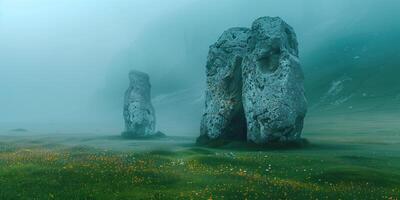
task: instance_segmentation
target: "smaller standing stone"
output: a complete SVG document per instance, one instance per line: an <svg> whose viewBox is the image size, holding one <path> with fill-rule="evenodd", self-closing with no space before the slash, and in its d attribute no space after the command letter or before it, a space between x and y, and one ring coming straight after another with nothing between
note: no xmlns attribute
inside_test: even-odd
<svg viewBox="0 0 400 200"><path fill-rule="evenodd" d="M155 111L153 106L151 102L151 87L148 74L134 70L130 72L129 77L130 81L130 85L128 89L125 94L124 107L123 113L125 121L125 125L126 129L122 135L125 137L147 137L155 135Z"/></svg>

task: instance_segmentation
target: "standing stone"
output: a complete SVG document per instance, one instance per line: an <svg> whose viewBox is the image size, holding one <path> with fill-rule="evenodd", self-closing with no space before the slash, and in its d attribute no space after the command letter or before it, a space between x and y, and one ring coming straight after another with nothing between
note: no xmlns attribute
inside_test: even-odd
<svg viewBox="0 0 400 200"><path fill-rule="evenodd" d="M126 130L123 134L124 137L144 137L151 136L155 134L155 113L154 108L151 102L151 86L149 80L149 76L145 73L137 71L131 71L129 75L130 85L128 89L125 94L124 109L123 113L125 121Z"/></svg>
<svg viewBox="0 0 400 200"><path fill-rule="evenodd" d="M201 124L201 135L197 141L201 143L224 139L238 139L259 144L278 142L287 142L299 140L303 126L303 122L307 108L303 85L303 73L298 60L298 45L295 33L291 27L279 18L264 17L256 20L251 29L243 28L234 28L224 32L216 44L211 45L206 68L207 78L207 84L205 110Z"/></svg>
<svg viewBox="0 0 400 200"><path fill-rule="evenodd" d="M242 28L233 28L224 32L217 42L210 47L206 68L207 82L206 99L205 110L201 124L201 136L198 141L202 140L206 142L211 139L246 139L246 132L245 119L242 101L242 71L241 64L246 54L248 33L250 29Z"/></svg>
<svg viewBox="0 0 400 200"><path fill-rule="evenodd" d="M302 132L303 122L307 108L303 85L304 76L298 58L298 44L294 30L280 18L263 17L258 19L253 23L251 33L249 38L248 53L243 65L243 100L248 129L247 140L259 144L274 142L286 142L299 140Z"/></svg>

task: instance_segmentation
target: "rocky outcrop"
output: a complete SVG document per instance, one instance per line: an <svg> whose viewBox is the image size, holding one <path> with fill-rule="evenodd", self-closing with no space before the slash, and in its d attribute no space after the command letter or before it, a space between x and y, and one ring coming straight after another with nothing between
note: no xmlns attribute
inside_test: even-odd
<svg viewBox="0 0 400 200"><path fill-rule="evenodd" d="M246 58L243 63L243 100L248 129L247 139L255 143L284 142L296 140L300 139L301 132L303 127L303 122L306 112L306 103L303 86L303 73L298 58L298 45L295 33L291 27L279 18L273 18L266 17L256 20L253 24L249 39L248 52Z"/></svg>
<svg viewBox="0 0 400 200"><path fill-rule="evenodd" d="M122 136L126 137L146 137L155 135L155 113L154 108L151 102L151 87L148 75L142 72L136 71L131 71L129 75L130 85L128 89L125 94L124 106L123 113L125 121L125 125L126 129Z"/></svg>
<svg viewBox="0 0 400 200"><path fill-rule="evenodd" d="M246 138L246 132L245 119L242 101L242 75L242 62L246 53L249 29L243 28L233 28L224 32L217 42L210 47L206 68L207 80L207 86L205 112L202 119L201 126L201 136L205 139L233 139Z"/></svg>
<svg viewBox="0 0 400 200"><path fill-rule="evenodd" d="M207 65L207 77L206 106L201 125L201 135L199 139L203 142L205 138L210 141L221 139L240 139L259 144L278 142L287 142L299 140L303 126L303 122L307 109L303 86L303 73L298 60L298 46L295 31L280 18L263 17L256 20L253 24L251 29L241 28L230 29L223 34L216 44L211 45Z"/></svg>

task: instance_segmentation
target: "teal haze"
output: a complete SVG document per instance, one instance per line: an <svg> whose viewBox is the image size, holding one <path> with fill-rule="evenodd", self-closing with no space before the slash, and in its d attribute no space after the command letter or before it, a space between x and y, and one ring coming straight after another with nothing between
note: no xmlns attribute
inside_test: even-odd
<svg viewBox="0 0 400 200"><path fill-rule="evenodd" d="M171 135L198 136L201 116L204 108L205 66L209 46L216 41L223 31L231 27L249 27L252 21L261 16L279 16L294 28L298 36L300 57L305 76L306 95L309 101L309 124L306 119L306 132L315 118L351 116L359 121L384 119L389 116L400 119L400 41L398 37L400 33L400 0L329 0L325 1L315 0L173 0L169 1L155 0L0 0L0 130L23 128L35 131L74 133L120 133L124 128L122 112L124 92L129 87L128 72L133 69L143 71L151 75L152 99L157 115L157 129ZM377 119L370 118L377 115Z"/></svg>

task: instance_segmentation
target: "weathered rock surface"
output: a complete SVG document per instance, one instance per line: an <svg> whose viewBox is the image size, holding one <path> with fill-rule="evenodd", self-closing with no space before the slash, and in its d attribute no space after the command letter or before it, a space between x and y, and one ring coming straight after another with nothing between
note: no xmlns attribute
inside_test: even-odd
<svg viewBox="0 0 400 200"><path fill-rule="evenodd" d="M199 140L238 139L245 140L259 144L274 142L288 142L300 139L304 119L307 109L303 86L303 75L298 58L298 46L295 33L291 27L279 18L264 17L256 20L253 24L251 29L243 28L232 28L225 32L215 44L211 46L206 67L207 79L206 101L205 110L201 124L201 135Z"/></svg>
<svg viewBox="0 0 400 200"><path fill-rule="evenodd" d="M303 82L304 76L298 58L298 45L295 32L289 25L279 18L264 17L257 20L253 23L251 33L249 38L248 53L243 63L243 100L248 129L247 140L255 143L282 142L294 141L300 139L303 123L307 108L304 93Z"/></svg>
<svg viewBox="0 0 400 200"><path fill-rule="evenodd" d="M242 80L241 76L242 72L241 65L246 54L248 33L250 29L242 28L233 28L224 32L217 42L210 47L206 68L207 80L206 100L205 111L201 124L201 136L207 139L234 139L245 138L246 131L245 120L242 103Z"/></svg>
<svg viewBox="0 0 400 200"><path fill-rule="evenodd" d="M124 106L123 113L125 122L126 129L122 136L129 137L144 137L151 136L155 134L155 111L153 106L151 102L151 87L149 79L149 76L145 73L137 71L131 71L129 75L130 85L125 94Z"/></svg>

